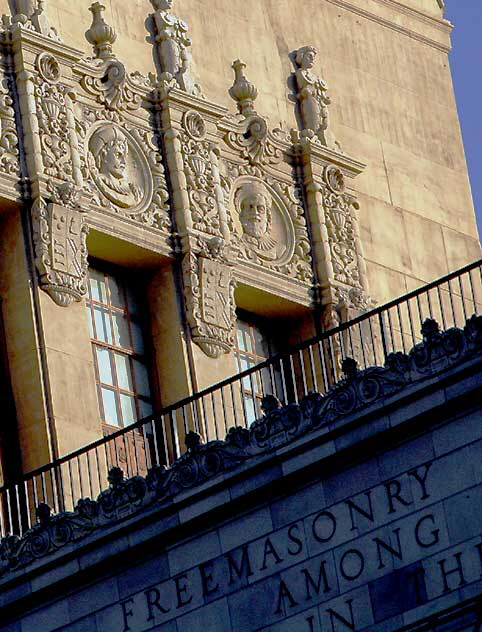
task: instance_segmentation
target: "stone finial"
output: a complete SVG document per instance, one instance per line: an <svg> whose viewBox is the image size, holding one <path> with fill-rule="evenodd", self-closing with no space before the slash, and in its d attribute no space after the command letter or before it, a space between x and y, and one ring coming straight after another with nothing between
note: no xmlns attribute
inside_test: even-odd
<svg viewBox="0 0 482 632"><path fill-rule="evenodd" d="M113 27L109 26L105 21L102 15L106 7L99 2L95 2L89 9L93 15L93 20L90 28L85 34L87 41L93 45L96 57L104 60L114 57L112 46L117 39L117 35Z"/></svg>
<svg viewBox="0 0 482 632"><path fill-rule="evenodd" d="M245 63L238 59L233 62L232 67L235 73L235 80L232 87L229 90L230 97L237 102L238 110L243 116L247 117L255 113L254 102L258 95L258 91L255 85L246 78L244 74L244 69L247 67Z"/></svg>

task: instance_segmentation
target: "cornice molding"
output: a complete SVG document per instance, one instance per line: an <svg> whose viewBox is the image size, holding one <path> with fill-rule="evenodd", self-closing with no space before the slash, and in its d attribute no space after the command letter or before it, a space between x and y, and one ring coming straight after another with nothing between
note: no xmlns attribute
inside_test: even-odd
<svg viewBox="0 0 482 632"><path fill-rule="evenodd" d="M446 46L437 41L432 39L406 27L401 26L389 20L357 6L346 0L325 0L328 2L339 7L350 11L372 21L376 22L385 27L389 28L448 54L451 50L451 45ZM449 22L431 17L419 11L405 7L395 0L374 0L382 4L395 8L400 12L424 22L450 35L452 28Z"/></svg>

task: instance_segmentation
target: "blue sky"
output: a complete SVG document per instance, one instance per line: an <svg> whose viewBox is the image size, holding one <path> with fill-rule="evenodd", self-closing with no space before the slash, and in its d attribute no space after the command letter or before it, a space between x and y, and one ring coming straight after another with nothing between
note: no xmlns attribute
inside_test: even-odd
<svg viewBox="0 0 482 632"><path fill-rule="evenodd" d="M459 114L462 130L474 201L478 219L479 233L482 237L482 0L446 0L446 11L445 15L455 26L452 36L453 51L450 55L450 60Z"/></svg>

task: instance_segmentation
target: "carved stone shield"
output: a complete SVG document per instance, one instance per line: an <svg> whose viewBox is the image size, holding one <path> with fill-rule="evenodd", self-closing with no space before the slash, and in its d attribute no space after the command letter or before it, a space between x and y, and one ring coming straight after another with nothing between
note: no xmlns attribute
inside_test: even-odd
<svg viewBox="0 0 482 632"><path fill-rule="evenodd" d="M230 296L230 288L231 282L229 269L225 266L220 264L214 260L200 257L200 278L202 319L206 324L216 326L226 330L231 329Z"/></svg>

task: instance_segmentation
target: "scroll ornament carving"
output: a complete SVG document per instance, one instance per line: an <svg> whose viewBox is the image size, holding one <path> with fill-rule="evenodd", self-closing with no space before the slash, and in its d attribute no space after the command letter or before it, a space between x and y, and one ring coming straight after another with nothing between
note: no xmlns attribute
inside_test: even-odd
<svg viewBox="0 0 482 632"><path fill-rule="evenodd" d="M46 81L50 83L57 83L61 77L61 73L60 66L56 58L52 55L46 52L43 52L37 57L36 62L36 66L42 78Z"/></svg>
<svg viewBox="0 0 482 632"><path fill-rule="evenodd" d="M96 2L89 8L93 15L93 21L91 27L85 34L87 40L93 45L96 58L88 60L91 72L83 76L80 84L88 94L95 97L97 102L112 110L135 110L140 106L141 98L137 91L140 87L154 88L149 79L138 72L128 74L124 65L113 55L113 45L117 37L115 30L105 22L102 16L105 8L102 4Z"/></svg>
<svg viewBox="0 0 482 632"><path fill-rule="evenodd" d="M224 140L229 147L239 153L240 157L244 160L248 161L250 165L259 166L274 165L280 162L282 154L281 150L274 144L270 136L266 122L263 118L257 115L252 115L242 124L239 131L230 131L226 133Z"/></svg>
<svg viewBox="0 0 482 632"><path fill-rule="evenodd" d="M52 195L53 201L49 203L40 197L35 200L32 207L33 231L36 265L39 275L41 286L59 306L67 306L74 301L80 301L87 290L88 253L86 242L89 229L80 209L75 207L80 192L70 183L65 183Z"/></svg>
<svg viewBox="0 0 482 632"><path fill-rule="evenodd" d="M15 114L13 106L13 102L9 92L9 86L8 79L4 78L0 83L0 171L9 175L19 175L20 171L18 143L18 139L15 121Z"/></svg>
<svg viewBox="0 0 482 632"><path fill-rule="evenodd" d="M92 69L90 75L84 75L81 81L81 85L87 93L96 98L97 102L112 110L135 110L139 108L141 101L141 97L136 91L139 87L140 76L135 73L128 75L124 66L119 60L115 59L101 60L97 59L92 62ZM147 82L147 78L142 78Z"/></svg>
<svg viewBox="0 0 482 632"><path fill-rule="evenodd" d="M302 126L305 133L313 135L324 145L333 150L340 151L340 147L334 136L330 127L329 106L331 102L328 92L328 87L324 80L316 75L312 70L317 54L317 49L309 45L299 49L296 53L295 61L297 68L295 73Z"/></svg>
<svg viewBox="0 0 482 632"><path fill-rule="evenodd" d="M156 33L156 42L161 71L159 79L166 87L175 86L188 93L197 96L202 96L202 91L194 76L193 63L190 51L191 41L188 35L188 25L178 17L170 13L172 6L172 0L151 0L155 10L153 17Z"/></svg>
<svg viewBox="0 0 482 632"><path fill-rule="evenodd" d="M222 239L215 237L203 244L204 246L199 255L190 250L184 257L182 265L184 280L187 317L191 328L193 341L200 346L209 357L216 358L222 354L230 351L234 343L236 315L236 306L234 297L235 283L232 272L232 264L225 255L225 245Z"/></svg>
<svg viewBox="0 0 482 632"><path fill-rule="evenodd" d="M88 498L79 500L73 512L64 512L53 516L48 505L42 504L37 507L38 522L21 537L9 535L0 541L0 576L18 570L88 535L154 505L169 502L176 494L198 486L238 467L256 463L256 457L268 454L299 438L308 436L322 428L325 432L334 429L349 415L357 414L372 405L398 393L408 386L422 384L424 380L479 355L482 350L482 316L472 316L463 329L454 328L441 333L435 321L425 322L422 332L425 339L407 354L401 353L390 354L383 367L371 367L362 371L351 358L344 358L343 367L345 376L324 395L311 393L302 398L298 404L284 405L273 396L265 396L262 401L263 416L249 427L231 427L224 441L212 441L204 444L196 433L191 432L186 435L186 452L169 468L158 466L151 468L145 478L137 476L127 479L119 468L112 468L108 475L109 487L94 500Z"/></svg>
<svg viewBox="0 0 482 632"><path fill-rule="evenodd" d="M361 283L356 238L355 219L351 209L358 209L358 204L353 196L345 192L344 178L342 172L334 166L328 166L324 172L322 190L323 188L323 202L325 213L325 218L328 234L331 259L333 267L335 280L349 286L361 288Z"/></svg>
<svg viewBox="0 0 482 632"><path fill-rule="evenodd" d="M66 181L72 177L72 160L70 142L70 130L67 110L68 88L61 84L52 84L43 80L41 76L36 76L33 81L39 127L39 132L43 163L46 174Z"/></svg>

